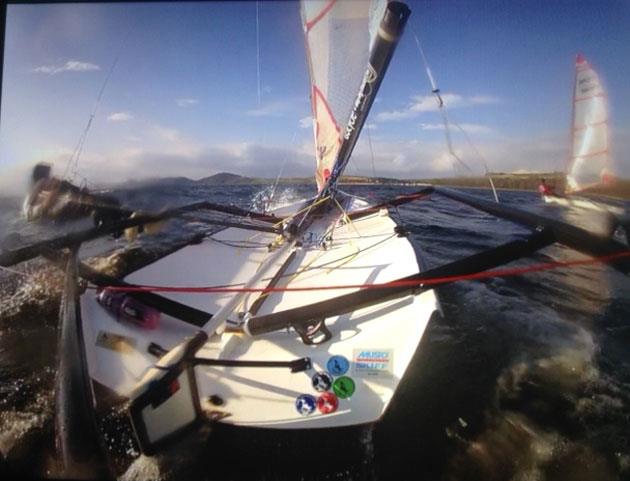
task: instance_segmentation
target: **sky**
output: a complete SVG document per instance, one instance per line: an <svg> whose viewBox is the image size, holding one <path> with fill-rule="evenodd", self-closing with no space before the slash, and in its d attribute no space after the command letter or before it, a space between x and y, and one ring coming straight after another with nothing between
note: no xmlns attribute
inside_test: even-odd
<svg viewBox="0 0 630 481"><path fill-rule="evenodd" d="M249 1L245 2L15 4L7 7L0 126L0 194L25 188L29 170L39 160L53 163L54 174L62 175L94 112L78 163L78 176L92 183L115 182L149 177L186 176L195 179L226 171L249 176L312 176L315 166L307 65L298 2ZM389 68L346 173L404 178L444 177L458 174L445 142L444 129L414 37L418 36L447 106L450 119L464 129L470 140L454 127L452 133L455 151L475 173L483 174L485 161L490 171L562 171L568 158L575 55L581 51L602 76L609 96L613 159L621 176L630 177L630 1L502 1L446 0L408 2L412 15ZM112 71L98 104L99 91Z"/></svg>

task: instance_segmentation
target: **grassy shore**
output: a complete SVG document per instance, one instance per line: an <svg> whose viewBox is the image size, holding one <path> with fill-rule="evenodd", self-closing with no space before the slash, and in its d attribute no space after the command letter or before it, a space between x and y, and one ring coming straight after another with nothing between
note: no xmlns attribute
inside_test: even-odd
<svg viewBox="0 0 630 481"><path fill-rule="evenodd" d="M537 191L539 185L542 178L557 192L564 192L565 184L565 174L558 172L551 172L547 173L529 173L525 174L505 173L494 173L490 174L495 187L499 190ZM426 184L459 187L487 189L491 188L488 176L415 179L402 180L398 179L342 176L340 184L375 184L398 185L411 185ZM624 200L630 200L630 179L619 179L607 186L600 186L587 189L584 193Z"/></svg>
<svg viewBox="0 0 630 481"><path fill-rule="evenodd" d="M414 179L401 179L382 177L354 176L345 175L340 178L340 185L374 185L413 186L424 184L471 188L490 189L490 184L488 176ZM497 189L504 190L537 191L542 177L556 192L564 192L565 180L564 172L548 172L546 173L490 173L492 180ZM247 177L229 173L220 173L205 178L194 180L183 177L147 179L131 183L135 186L154 185L170 185L174 183L184 185L269 185L274 183L276 179ZM630 200L630 179L620 179L609 186L589 189L587 193L619 199ZM279 183L285 185L297 184L314 185L316 181L312 175L308 177L287 177L279 179Z"/></svg>

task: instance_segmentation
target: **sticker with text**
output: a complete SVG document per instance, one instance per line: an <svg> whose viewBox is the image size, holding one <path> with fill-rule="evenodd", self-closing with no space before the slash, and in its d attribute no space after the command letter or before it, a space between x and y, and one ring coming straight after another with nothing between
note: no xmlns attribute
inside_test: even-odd
<svg viewBox="0 0 630 481"><path fill-rule="evenodd" d="M374 376L391 375L393 372L393 349L363 348L365 349L355 349L353 353L353 371L356 376Z"/></svg>

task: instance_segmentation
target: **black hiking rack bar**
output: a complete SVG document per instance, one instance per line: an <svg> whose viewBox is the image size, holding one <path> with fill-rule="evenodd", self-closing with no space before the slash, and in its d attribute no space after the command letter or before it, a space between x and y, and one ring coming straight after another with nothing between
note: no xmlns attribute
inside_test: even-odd
<svg viewBox="0 0 630 481"><path fill-rule="evenodd" d="M304 357L289 361L265 361L243 360L215 359L199 358L195 357L193 360L193 365L233 367L275 368L289 368L292 373L301 372L311 369L312 365L311 359L308 357Z"/></svg>
<svg viewBox="0 0 630 481"><path fill-rule="evenodd" d="M48 249L59 249L75 245L104 236L116 233L128 228L156 222L197 210L217 210L220 206L225 212L237 215L254 214L232 206L221 206L207 202L200 202L189 205L172 209L156 214L141 214L136 217L102 225L97 227L69 233L58 237L41 241L22 247L0 252L0 266L7 267L36 257ZM200 220L205 223L278 234L282 231L279 227L258 225L247 223L241 223L213 220ZM268 223L272 218L280 222L281 219L259 213L257 219Z"/></svg>
<svg viewBox="0 0 630 481"><path fill-rule="evenodd" d="M106 450L100 437L94 410L91 381L88 369L80 307L79 303L80 289L78 281L78 260L77 256L78 246L75 246L65 260L65 282L61 301L59 333L57 343L58 358L55 379L55 414L54 419L57 454L66 473L72 473L77 477L87 479L112 479L107 460Z"/></svg>
<svg viewBox="0 0 630 481"><path fill-rule="evenodd" d="M200 365L205 366L232 367L276 368L289 368L292 373L301 372L312 369L312 360L308 357L299 358L289 361L271 361L249 360L213 359L194 357L194 353L190 353L189 362L194 366ZM169 351L155 342L151 342L148 347L148 352L158 358L166 355Z"/></svg>
<svg viewBox="0 0 630 481"><path fill-rule="evenodd" d="M432 285L423 286L422 281L427 281L478 273L496 267L532 254L538 250L555 242L555 237L549 229L543 228L538 230L526 239L513 241L502 245L426 271L392 281L392 285L400 281L418 281L417 285L386 286L361 290L326 300L271 314L252 317L244 323L244 331L254 336L293 327L299 330L302 325L312 326L316 319L320 327L309 334L316 335L321 328L325 329L324 319L340 315L387 301L432 289ZM443 285L454 282L456 279L439 283Z"/></svg>
<svg viewBox="0 0 630 481"><path fill-rule="evenodd" d="M369 207L349 213L348 214L348 218L352 220L356 220L378 212L382 209L399 206L422 198L429 195L434 192L434 186L429 186L418 191L409 194L401 195L387 201L382 202L373 206Z"/></svg>
<svg viewBox="0 0 630 481"><path fill-rule="evenodd" d="M576 226L530 212L507 206L469 195L447 188L436 187L434 192L495 216L506 219L531 228L542 226L551 231L558 242L582 253L592 256L609 256L627 251L628 247L613 239L600 237ZM626 257L608 261L614 268L625 274L630 273L630 258Z"/></svg>

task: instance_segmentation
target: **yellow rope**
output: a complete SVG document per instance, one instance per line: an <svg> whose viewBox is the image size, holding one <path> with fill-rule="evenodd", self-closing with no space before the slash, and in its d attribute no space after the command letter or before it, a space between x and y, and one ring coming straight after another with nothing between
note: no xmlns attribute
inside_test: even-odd
<svg viewBox="0 0 630 481"><path fill-rule="evenodd" d="M337 200L336 198L333 198L337 206L343 214L344 220L346 224L350 224L351 226L359 237L361 237L360 233L347 213L340 204Z"/></svg>
<svg viewBox="0 0 630 481"><path fill-rule="evenodd" d="M301 213L305 212L322 203L330 198L330 194L309 205L299 210L293 214L286 218L285 218L272 226L277 227L278 227L284 223L289 220L291 220Z"/></svg>

